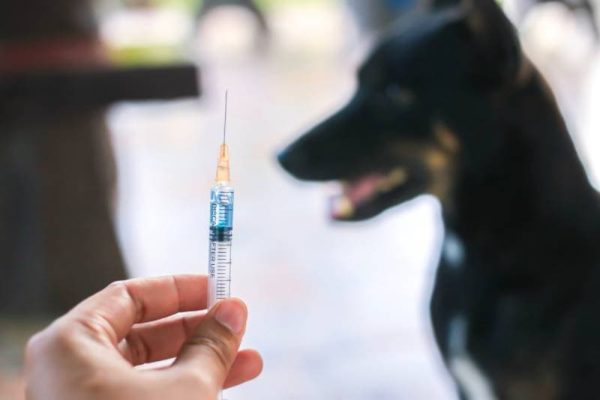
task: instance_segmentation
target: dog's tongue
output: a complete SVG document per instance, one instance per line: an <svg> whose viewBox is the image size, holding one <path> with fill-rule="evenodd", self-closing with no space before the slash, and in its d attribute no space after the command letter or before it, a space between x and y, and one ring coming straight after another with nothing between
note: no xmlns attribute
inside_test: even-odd
<svg viewBox="0 0 600 400"><path fill-rule="evenodd" d="M353 205L359 205L369 199L377 189L379 183L382 177L380 174L372 174L360 178L359 180L347 183L344 188L344 196L348 198Z"/></svg>
<svg viewBox="0 0 600 400"><path fill-rule="evenodd" d="M331 216L336 219L345 219L350 217L354 214L354 210L371 198L378 187L378 185L382 177L380 174L373 174L371 175L367 175L351 182L345 183L343 187L343 194L333 198L331 204Z"/></svg>

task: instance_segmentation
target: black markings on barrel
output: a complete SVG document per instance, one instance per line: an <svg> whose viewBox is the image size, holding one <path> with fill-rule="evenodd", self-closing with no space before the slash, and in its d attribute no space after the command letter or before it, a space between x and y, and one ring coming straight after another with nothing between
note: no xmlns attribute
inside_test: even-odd
<svg viewBox="0 0 600 400"><path fill-rule="evenodd" d="M232 232L232 228L216 227L210 227L210 261L209 272L212 278L216 279L216 299L219 300L229 297L230 289L230 267L231 263L230 259Z"/></svg>
<svg viewBox="0 0 600 400"><path fill-rule="evenodd" d="M232 237L232 230L231 228L219 227L211 227L210 230L210 239L211 241L222 242L226 242L231 241Z"/></svg>

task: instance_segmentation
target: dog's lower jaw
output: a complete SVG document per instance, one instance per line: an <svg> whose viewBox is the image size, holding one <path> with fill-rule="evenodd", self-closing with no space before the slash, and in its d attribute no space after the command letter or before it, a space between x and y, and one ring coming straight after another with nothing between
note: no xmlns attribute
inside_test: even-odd
<svg viewBox="0 0 600 400"><path fill-rule="evenodd" d="M386 173L376 173L368 174L352 181L342 181L342 193L332 197L330 200L330 214L333 219L338 220L352 220L360 216L361 212L366 207L377 201L379 197L391 192L402 187L409 179L407 168L397 167Z"/></svg>

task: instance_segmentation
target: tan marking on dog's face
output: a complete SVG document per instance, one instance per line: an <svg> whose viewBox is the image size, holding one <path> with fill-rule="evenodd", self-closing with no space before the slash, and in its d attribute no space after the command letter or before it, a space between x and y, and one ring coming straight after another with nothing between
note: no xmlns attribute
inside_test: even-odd
<svg viewBox="0 0 600 400"><path fill-rule="evenodd" d="M457 159L461 146L457 136L447 125L440 121L434 124L434 131L435 143L430 149L425 158L426 164L430 173L431 178L428 189L429 193L437 197L445 208L452 208L452 193L456 178L456 169Z"/></svg>
<svg viewBox="0 0 600 400"><path fill-rule="evenodd" d="M427 192L435 196L445 205L450 205L451 201L451 196L454 180L454 169L452 159L447 152L442 151L438 148L432 147L425 155L424 160L430 175L430 180L428 183Z"/></svg>
<svg viewBox="0 0 600 400"><path fill-rule="evenodd" d="M426 183L425 192L436 196L445 207L451 207L452 203L451 198L455 180L456 162L461 146L456 134L442 122L436 122L433 127L433 139L426 141L405 141L401 143L397 143L391 150L399 160L398 165L404 168L403 161L408 162L410 159L412 163L416 160L424 165L428 173L428 180ZM411 170L408 170L406 179L410 179Z"/></svg>
<svg viewBox="0 0 600 400"><path fill-rule="evenodd" d="M460 149L460 144L455 133L450 130L445 124L441 122L434 123L434 133L436 140L442 148L451 153L457 154Z"/></svg>

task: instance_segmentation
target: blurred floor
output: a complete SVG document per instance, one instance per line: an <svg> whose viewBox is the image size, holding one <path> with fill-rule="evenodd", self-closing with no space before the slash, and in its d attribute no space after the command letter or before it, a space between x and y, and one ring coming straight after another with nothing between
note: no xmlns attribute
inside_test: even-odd
<svg viewBox="0 0 600 400"><path fill-rule="evenodd" d="M120 171L119 233L132 274L138 276L206 272L207 246L208 196L222 130L222 98L225 87L230 90L229 142L231 147L236 194L233 294L246 300L252 313L245 345L260 349L265 358L265 371L260 379L227 393L228 400L373 399L443 400L456 398L435 349L429 327L427 304L440 233L437 201L424 196L366 223L348 225L330 223L326 216L327 187L299 183L286 176L274 162L275 151L344 102L353 91L356 54L348 50L355 47L355 35L343 10L326 4L277 9L272 17L274 36L270 51L258 54L246 50L245 17L234 12L216 12L202 28L202 63L206 91L203 100L148 104L124 104L113 108L110 118ZM19 383L12 379L18 371L18 354L3 359L4 371L0 376L0 399L18 400ZM12 334L6 329L0 332L1 345Z"/></svg>

